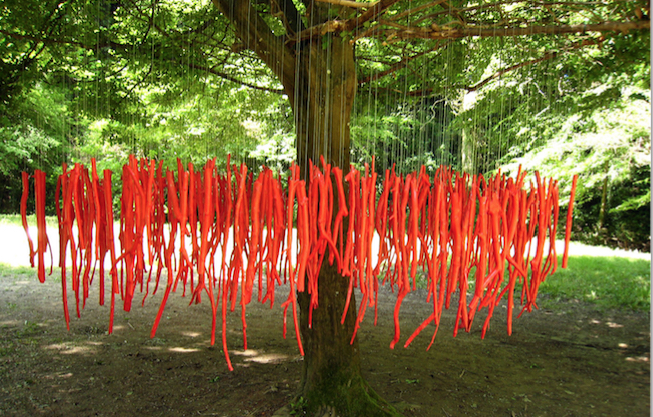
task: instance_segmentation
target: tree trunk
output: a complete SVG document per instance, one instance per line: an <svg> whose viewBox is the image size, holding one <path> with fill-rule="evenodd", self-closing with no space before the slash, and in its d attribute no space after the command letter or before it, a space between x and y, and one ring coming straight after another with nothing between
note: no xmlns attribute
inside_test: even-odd
<svg viewBox="0 0 653 417"><path fill-rule="evenodd" d="M295 404L309 415L322 416L397 416L397 412L371 389L361 374L359 349L357 338L350 343L356 319L355 297L352 295L352 304L348 310L345 323L341 325L341 317L348 288L347 279L338 274L335 265L329 265L327 260L322 266L319 282L318 308L314 310L311 325L309 329L308 316L309 297L304 293L298 297L301 310L301 330L305 352L300 390Z"/></svg>
<svg viewBox="0 0 653 417"><path fill-rule="evenodd" d="M308 320L309 298L307 293L298 294L301 313L301 330L305 353L299 396L300 400L295 402L311 415L366 416L385 416L396 415L395 411L371 389L361 375L358 339L351 340L356 320L356 305L354 296L344 324L340 324L348 287L348 278L341 276L334 265L324 260L319 277L318 308L313 311L311 327ZM339 166L345 172L349 171L350 118L357 84L353 48L348 41L339 37L327 36L321 40L304 44L299 58L296 95L292 102L296 121L298 162L305 176L308 172L308 160L318 163L321 155L334 166Z"/></svg>
<svg viewBox="0 0 653 417"><path fill-rule="evenodd" d="M225 16L229 18L241 40L261 58L281 80L293 110L297 137L297 162L305 180L309 171L309 160L319 165L321 155L330 165L340 167L344 173L348 172L350 161L350 120L357 83L353 45L346 38L331 34L310 39L288 47L281 37L275 37L249 1L213 0ZM348 288L348 279L339 274L335 265L329 265L327 253L318 278L318 307L313 311L311 328L308 321L309 297L307 293L298 294L302 335L305 354L300 389L295 402L276 415L288 415L292 411L297 415L355 417L394 416L400 415L370 388L361 374L359 349L357 339L350 343L356 320L356 304L353 296L344 325L341 320ZM328 21L330 6L314 2L309 13L312 23ZM292 1L284 0L283 4L287 16L299 16ZM297 18L297 31L302 30L302 22Z"/></svg>
<svg viewBox="0 0 653 417"><path fill-rule="evenodd" d="M462 134L460 150L460 164L462 171L471 174L476 174L479 168L478 158L479 140L477 128L472 124L464 123L462 130ZM466 116L471 113L478 99L478 95L476 91L462 93L462 98L460 111L465 114L465 118L472 116Z"/></svg>
<svg viewBox="0 0 653 417"><path fill-rule="evenodd" d="M607 210L607 195L609 175L609 161L605 161L604 168L605 174L602 186L602 194L598 225L599 233L605 228L605 218Z"/></svg>
<svg viewBox="0 0 653 417"><path fill-rule="evenodd" d="M472 174L477 174L477 162L476 158L477 156L476 147L477 145L473 127L465 127L462 131L461 161L462 171Z"/></svg>
<svg viewBox="0 0 653 417"><path fill-rule="evenodd" d="M309 159L318 164L320 156L324 156L326 160L335 166L339 166L345 173L349 170L350 158L350 120L357 83L353 48L347 40L337 36L325 36L322 40L305 42L299 52L294 94L290 99L294 113L297 136L297 160L303 172L307 172Z"/></svg>

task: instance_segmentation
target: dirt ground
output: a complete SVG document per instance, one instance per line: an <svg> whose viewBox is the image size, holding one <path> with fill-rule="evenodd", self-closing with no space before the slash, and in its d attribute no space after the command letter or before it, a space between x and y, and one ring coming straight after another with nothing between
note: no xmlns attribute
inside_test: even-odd
<svg viewBox="0 0 653 417"><path fill-rule="evenodd" d="M243 352L239 313L230 315L228 330L229 347L235 370L228 372L220 346L210 346L210 306L206 303L188 307L189 299L172 294L155 339L148 337L163 291L148 299L143 308L136 302L130 314L117 309L114 334L107 335L109 307L100 307L93 292L80 320L74 317L67 332L62 312L60 280L53 276L41 285L34 274L9 269L0 278L0 416L268 416L291 400L298 384L302 364L290 325L287 340L282 338L282 310L253 302L248 310L248 350ZM452 337L453 313L447 312L431 351L424 351L431 338L431 327L424 331L411 347L391 350L393 294L385 289L380 295L379 324L374 328L368 315L359 334L364 374L373 388L407 416L649 416L650 404L650 314L602 310L588 304L541 299L539 310L515 320L513 336L506 336L505 305L496 312L485 340L479 337L484 316L477 317L472 333ZM428 316L431 308L420 291L410 294L401 309L402 341ZM286 298L277 292L277 301Z"/></svg>

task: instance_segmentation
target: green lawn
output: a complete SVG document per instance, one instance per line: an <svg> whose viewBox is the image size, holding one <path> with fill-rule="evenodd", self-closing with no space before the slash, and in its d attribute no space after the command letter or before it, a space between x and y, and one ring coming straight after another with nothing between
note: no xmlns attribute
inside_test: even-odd
<svg viewBox="0 0 653 417"><path fill-rule="evenodd" d="M5 225L17 225L22 226L22 220L20 214L2 214L0 217L0 226ZM49 226L57 226L57 220L56 216L46 216L46 224ZM36 218L35 214L28 214L27 217L28 225L31 227L36 227Z"/></svg>
<svg viewBox="0 0 653 417"><path fill-rule="evenodd" d="M651 264L650 260L612 256L570 256L567 270L560 268L541 285L540 292L559 299L576 299L595 303L610 308L614 308L638 310L650 310L650 278Z"/></svg>

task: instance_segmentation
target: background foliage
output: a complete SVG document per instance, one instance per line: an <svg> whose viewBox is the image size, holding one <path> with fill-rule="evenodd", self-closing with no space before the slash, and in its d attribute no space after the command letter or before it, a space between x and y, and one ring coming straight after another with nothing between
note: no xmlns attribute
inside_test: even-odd
<svg viewBox="0 0 653 417"><path fill-rule="evenodd" d="M379 172L394 165L402 173L424 166L432 173L441 163L476 173L514 172L519 166L561 179L564 202L568 196L572 174L580 175L574 237L595 243L650 250L649 216L650 210L650 36L647 30L597 36L593 34L396 41L364 36L355 42L359 84L352 126L352 162L360 167L374 156ZM269 70L242 44L210 1L34 1L6 0L0 8L0 152L1 212L17 212L20 195L20 171L40 168L49 173L50 193L61 162L88 162L92 156L98 159L98 168L118 171L129 153L160 159L172 167L178 158L200 164L215 156L222 165L228 154L254 168L263 164L284 171L294 158L294 121L288 100ZM538 7L517 11L513 19L546 19L550 11ZM387 18L406 25L419 21L421 11L402 18L400 6L387 12ZM265 1L256 5L279 35L285 30ZM636 1L619 4L624 17L640 4ZM592 11L596 17L607 16L611 8L597 5ZM476 16L491 19L496 11L489 9L476 11ZM342 42L354 38L357 33L343 34ZM467 3L455 0L452 5L460 8ZM426 1L412 1L413 8Z"/></svg>

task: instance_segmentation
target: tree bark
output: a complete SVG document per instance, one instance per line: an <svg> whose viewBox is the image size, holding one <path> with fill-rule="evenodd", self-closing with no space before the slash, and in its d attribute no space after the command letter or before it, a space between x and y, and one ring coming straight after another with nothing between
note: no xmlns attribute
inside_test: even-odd
<svg viewBox="0 0 653 417"><path fill-rule="evenodd" d="M313 311L312 324L308 322L309 298L307 293L299 294L299 302L301 313L301 329L305 352L304 363L300 388L301 404L310 415L371 416L389 416L398 414L371 389L361 375L358 339L351 340L356 321L356 304L354 295L343 325L341 319L348 289L348 278L341 276L335 266L324 260L319 277L318 308ZM319 41L313 40L303 45L298 67L297 96L293 106L296 122L298 159L302 172L308 173L308 160L317 162L322 154L330 164L348 171L350 162L350 120L357 83L353 48L349 41L338 36L327 35ZM334 207L333 214L339 210Z"/></svg>
<svg viewBox="0 0 653 417"><path fill-rule="evenodd" d="M308 160L318 163L321 155L334 166L340 167L345 173L349 170L350 160L350 125L353 102L357 86L353 48L348 41L338 36L328 35L318 41L310 41L303 44L298 57L296 89L290 101L294 112L297 137L297 159L303 173L308 172Z"/></svg>
<svg viewBox="0 0 653 417"><path fill-rule="evenodd" d="M463 171L470 174L477 174L477 154L476 150L477 144L477 139L475 134L474 127L465 127L462 131L461 162Z"/></svg>

